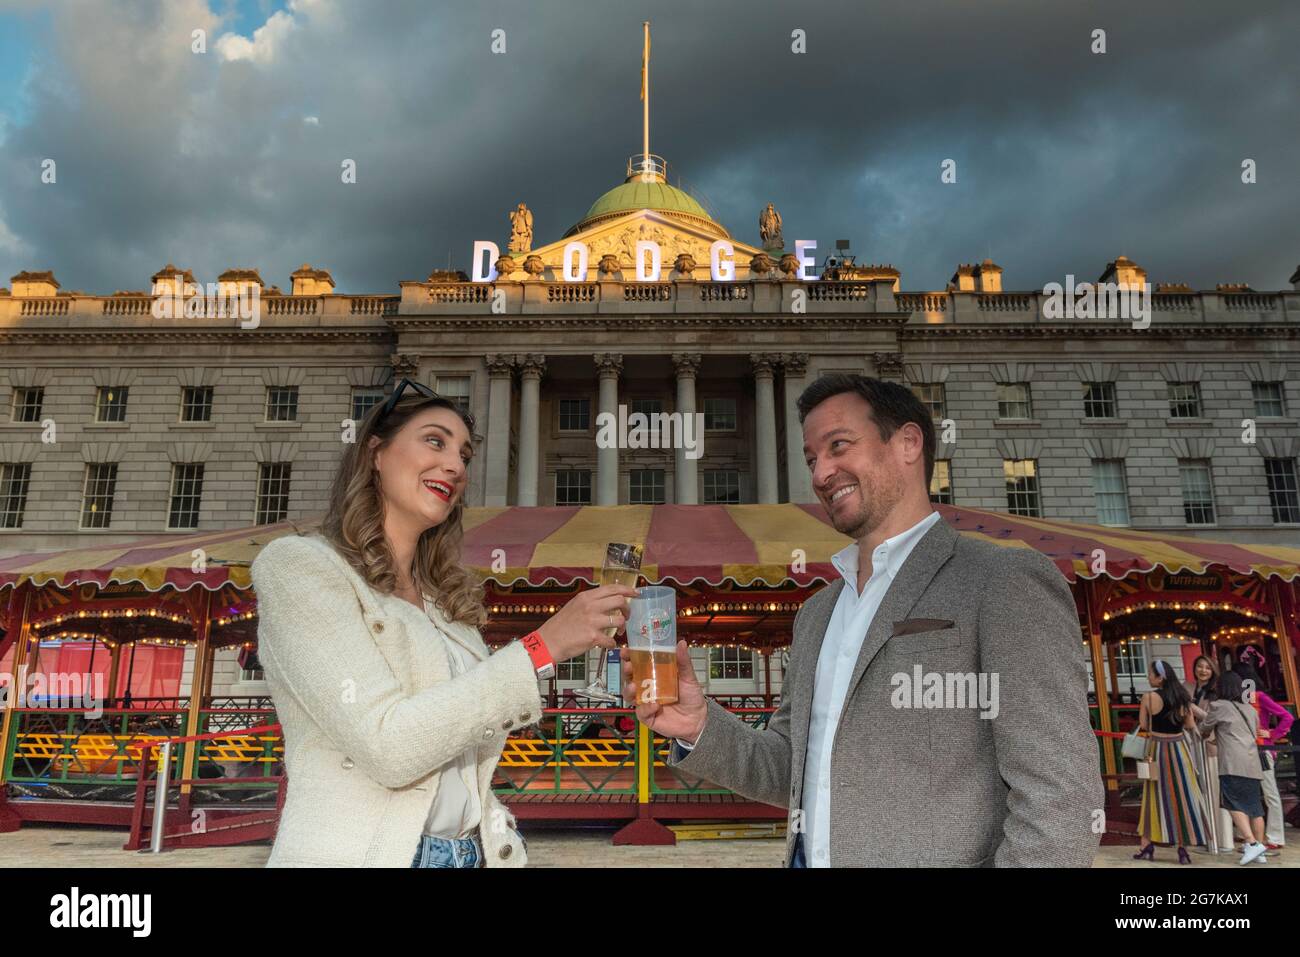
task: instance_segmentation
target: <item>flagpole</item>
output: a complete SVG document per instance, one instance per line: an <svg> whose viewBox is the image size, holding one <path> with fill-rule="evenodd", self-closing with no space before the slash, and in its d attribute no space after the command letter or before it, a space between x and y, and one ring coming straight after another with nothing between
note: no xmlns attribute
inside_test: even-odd
<svg viewBox="0 0 1300 957"><path fill-rule="evenodd" d="M649 131L649 62L650 44L649 21L643 21L643 28L644 35L643 50L642 90L643 110L643 177L650 172Z"/></svg>

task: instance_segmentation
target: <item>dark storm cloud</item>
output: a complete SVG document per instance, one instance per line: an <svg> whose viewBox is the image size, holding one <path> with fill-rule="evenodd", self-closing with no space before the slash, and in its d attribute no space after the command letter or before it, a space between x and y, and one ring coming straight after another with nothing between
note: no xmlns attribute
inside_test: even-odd
<svg viewBox="0 0 1300 957"><path fill-rule="evenodd" d="M941 288L956 264L992 256L1005 268L1007 288L1033 288L1071 272L1092 279L1120 252L1147 266L1153 281L1179 280L1203 288L1229 280L1280 289L1300 259L1297 106L1300 8L1284 0L1246 4L1005 2L756 4L752 2L609 4L574 2L468 4L295 2L245 41L222 40L224 7L195 0L139 1L57 10L21 125L8 127L0 152L0 282L19 269L54 269L65 287L97 292L146 288L149 275L170 258L208 281L230 266L257 266L267 281L288 288L288 273L304 261L332 269L341 290L387 292L450 261L464 268L475 238L508 239L507 211L522 200L534 210L538 243L556 239L620 178L627 156L640 150L640 20L653 19L651 146L741 240L756 242L759 207L772 200L784 215L786 238L816 238L823 256L838 238L851 238L859 260L894 263L908 289ZM1239 166L1246 157L1259 163L1259 183L1242 185ZM191 30L208 30L208 54L191 54ZM40 162L57 161L58 184L40 184ZM940 184L940 162L957 160L957 184ZM1108 53L1092 55L1089 34L1106 29ZM357 184L339 182L343 159L357 161ZM488 50L494 28L506 30L507 54ZM807 54L789 51L796 27L807 31Z"/></svg>

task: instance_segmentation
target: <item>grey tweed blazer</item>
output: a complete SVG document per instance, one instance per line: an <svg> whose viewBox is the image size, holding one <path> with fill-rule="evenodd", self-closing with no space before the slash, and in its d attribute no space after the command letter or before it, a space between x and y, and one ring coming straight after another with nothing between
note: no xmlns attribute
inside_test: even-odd
<svg viewBox="0 0 1300 957"><path fill-rule="evenodd" d="M1090 866L1105 823L1098 751L1087 713L1088 673L1078 613L1067 583L1051 561L1034 550L1007 548L961 535L941 520L922 537L897 573L865 637L834 738L831 757L830 858L831 866ZM792 651L779 706L765 730L754 729L711 700L705 726L692 752L673 748L672 766L758 801L791 809L785 861L790 862L799 821L815 673L825 632L844 582L839 579L807 600L795 618ZM980 706L957 707L959 680L944 678L954 691L941 707L915 707L926 699L905 693L919 666L923 687L934 685L928 674L965 675L997 675L997 716L982 718Z"/></svg>

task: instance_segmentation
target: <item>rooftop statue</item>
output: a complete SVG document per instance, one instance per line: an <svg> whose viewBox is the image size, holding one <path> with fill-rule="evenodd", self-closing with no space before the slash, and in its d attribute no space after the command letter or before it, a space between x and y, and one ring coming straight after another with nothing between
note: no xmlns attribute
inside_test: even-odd
<svg viewBox="0 0 1300 957"><path fill-rule="evenodd" d="M512 228L508 251L525 253L530 251L533 237L533 215L524 203L519 203L516 210L508 213Z"/></svg>
<svg viewBox="0 0 1300 957"><path fill-rule="evenodd" d="M768 203L765 209L761 211L759 219L760 235L765 249L782 249L784 245L782 234L782 219L779 213L774 208L773 203Z"/></svg>

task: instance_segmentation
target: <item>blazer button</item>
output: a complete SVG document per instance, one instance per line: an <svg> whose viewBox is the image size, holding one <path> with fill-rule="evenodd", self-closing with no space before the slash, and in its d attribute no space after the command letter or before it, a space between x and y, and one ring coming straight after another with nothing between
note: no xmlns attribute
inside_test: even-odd
<svg viewBox="0 0 1300 957"><path fill-rule="evenodd" d="M520 723L526 723L531 722L532 718L530 713L525 713L520 716Z"/></svg>
<svg viewBox="0 0 1300 957"><path fill-rule="evenodd" d="M341 763L341 767L345 770L351 770L354 766L353 760L349 757L345 757Z"/></svg>
<svg viewBox="0 0 1300 957"><path fill-rule="evenodd" d="M507 720L502 723L502 730L510 730L513 725L512 721Z"/></svg>
<svg viewBox="0 0 1300 957"><path fill-rule="evenodd" d="M384 629L383 621L375 621L373 624L373 630L377 633L382 633Z"/></svg>
<svg viewBox="0 0 1300 957"><path fill-rule="evenodd" d="M494 735L494 730L490 728L486 728L483 735L484 739L491 739Z"/></svg>
<svg viewBox="0 0 1300 957"><path fill-rule="evenodd" d="M512 852L512 845L507 844L502 846L499 853L501 858L505 859L510 857Z"/></svg>

